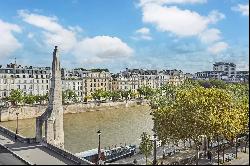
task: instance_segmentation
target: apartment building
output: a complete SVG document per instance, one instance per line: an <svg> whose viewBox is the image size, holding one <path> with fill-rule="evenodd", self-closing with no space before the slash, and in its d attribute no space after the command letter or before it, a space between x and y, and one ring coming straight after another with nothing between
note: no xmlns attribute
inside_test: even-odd
<svg viewBox="0 0 250 166"><path fill-rule="evenodd" d="M131 90L135 93L139 87L148 86L152 88L157 88L162 86L168 83L175 85L181 84L184 80L184 75L182 71L178 70L163 70L158 72L157 70L133 69L127 69L119 73L115 74L110 73L107 69L93 69L89 70L81 68L73 69L68 69L62 68L61 72L62 78L62 87L63 91L67 90L71 90L75 92L78 97L79 102L83 100L85 96L90 95L98 89L102 89L107 91L122 90ZM25 94L40 95L44 95L49 92L50 87L51 71L51 67L43 67L23 66L10 63L5 67L0 66L0 98L9 96L12 89L21 89Z"/></svg>
<svg viewBox="0 0 250 166"><path fill-rule="evenodd" d="M215 79L222 80L228 82L248 82L249 76L249 71L237 71L236 68L236 64L227 62L217 62L213 64L213 71L204 71L195 73L194 79L202 79L206 80L211 79Z"/></svg>
<svg viewBox="0 0 250 166"><path fill-rule="evenodd" d="M227 76L229 78L234 78L236 75L236 65L234 63L222 62L215 62L217 63L213 64L213 71L218 71L223 72L223 75Z"/></svg>
<svg viewBox="0 0 250 166"><path fill-rule="evenodd" d="M7 66L5 67L0 66L0 98L9 96L12 89L22 89L24 94L40 95L44 95L49 92L50 79L51 75L51 71L50 67L35 67L31 66L27 67L27 66L24 67L20 65L14 64L10 63L12 64L7 64Z"/></svg>
<svg viewBox="0 0 250 166"><path fill-rule="evenodd" d="M69 89L75 91L78 96L82 99L86 96L89 95L98 89L108 90L112 90L112 84L111 73L108 72L103 70L98 71L94 70L88 70L80 68L76 69L69 70L65 69L62 69L62 79L63 87L62 85L63 90L65 90Z"/></svg>

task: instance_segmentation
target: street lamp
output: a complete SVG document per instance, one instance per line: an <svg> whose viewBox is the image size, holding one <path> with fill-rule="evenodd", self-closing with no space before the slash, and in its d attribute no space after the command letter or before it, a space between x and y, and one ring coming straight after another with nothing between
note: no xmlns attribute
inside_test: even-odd
<svg viewBox="0 0 250 166"><path fill-rule="evenodd" d="M101 132L99 129L98 132L97 131L99 141L98 144L98 157L97 164L100 165L101 154L100 141Z"/></svg>
<svg viewBox="0 0 250 166"><path fill-rule="evenodd" d="M17 114L17 119L16 123L17 121L16 126L16 132L15 139L17 139L18 129L18 117L19 113L17 111L16 116Z"/></svg>
<svg viewBox="0 0 250 166"><path fill-rule="evenodd" d="M153 165L156 165L157 162L156 157L156 139L157 135L156 134L152 135L154 136L154 154Z"/></svg>

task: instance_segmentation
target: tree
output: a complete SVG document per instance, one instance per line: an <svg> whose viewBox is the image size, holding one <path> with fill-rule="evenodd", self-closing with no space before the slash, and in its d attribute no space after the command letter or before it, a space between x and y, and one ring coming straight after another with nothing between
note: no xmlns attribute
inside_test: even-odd
<svg viewBox="0 0 250 166"><path fill-rule="evenodd" d="M88 95L84 97L84 101L87 102L89 101L87 100L91 100L93 97L90 95Z"/></svg>
<svg viewBox="0 0 250 166"><path fill-rule="evenodd" d="M23 98L24 103L32 105L36 102L35 97L34 95L30 94L29 95L25 95Z"/></svg>
<svg viewBox="0 0 250 166"><path fill-rule="evenodd" d="M120 91L122 99L125 98L127 104L127 101L129 98L132 92L131 90L124 90Z"/></svg>
<svg viewBox="0 0 250 166"><path fill-rule="evenodd" d="M138 94L139 92L140 98L142 97L143 99L145 97L147 99L148 99L152 96L154 95L154 91L151 87L147 86L143 86L137 89Z"/></svg>
<svg viewBox="0 0 250 166"><path fill-rule="evenodd" d="M201 143L201 136L205 135L206 136L212 138L220 136L228 140L234 138L245 129L248 123L247 112L248 105L247 104L247 98L241 102L237 102L227 90L216 88L206 88L199 86L192 86L172 89L169 87L163 87L161 92L151 99L152 107L154 111L152 112L154 123L154 129L161 140L171 140L175 141L191 139L194 141L197 151L198 156L198 150Z"/></svg>
<svg viewBox="0 0 250 166"><path fill-rule="evenodd" d="M97 101L97 100L100 101L102 96L103 96L103 90L101 89L97 89L96 91L91 94L93 98L93 99Z"/></svg>
<svg viewBox="0 0 250 166"><path fill-rule="evenodd" d="M113 102L119 100L121 96L120 91L112 91L110 95Z"/></svg>
<svg viewBox="0 0 250 166"><path fill-rule="evenodd" d="M148 157L151 153L153 149L153 144L151 140L150 139L150 135L149 135L145 132L143 132L141 136L141 142L139 148L141 153L145 155L146 159L146 164L147 166L147 161Z"/></svg>
<svg viewBox="0 0 250 166"><path fill-rule="evenodd" d="M62 92L62 101L64 105L67 101L73 102L77 102L77 96L75 92L72 90L68 89Z"/></svg>
<svg viewBox="0 0 250 166"><path fill-rule="evenodd" d="M16 107L17 103L21 103L23 99L23 92L21 90L17 89L15 90L11 90L10 95L8 98L8 102L9 101L13 104L11 105L15 105Z"/></svg>
<svg viewBox="0 0 250 166"><path fill-rule="evenodd" d="M138 95L139 94L135 92L131 92L130 96L131 96L132 99L135 99Z"/></svg>
<svg viewBox="0 0 250 166"><path fill-rule="evenodd" d="M101 96L101 97L105 99L106 100L110 100L111 96L111 92L109 91L103 91L102 89Z"/></svg>

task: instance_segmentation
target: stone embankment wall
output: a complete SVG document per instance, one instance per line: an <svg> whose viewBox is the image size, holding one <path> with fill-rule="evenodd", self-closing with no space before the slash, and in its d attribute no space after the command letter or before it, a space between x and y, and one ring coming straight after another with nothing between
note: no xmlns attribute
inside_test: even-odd
<svg viewBox="0 0 250 166"><path fill-rule="evenodd" d="M47 107L47 105L37 105L35 106L21 106L17 107L1 108L0 106L0 122L7 121L16 120L17 118L16 112L17 113L19 113L18 117L19 119L23 119L34 118L39 116L43 113L44 113ZM89 103L85 104L81 103L65 105L63 105L64 110L64 114L71 113L78 113L92 111L104 111L109 109L112 108L127 107L137 105L137 101L127 101L127 103L125 102L117 102L97 103ZM144 101L140 104L144 105L147 104L147 101Z"/></svg>

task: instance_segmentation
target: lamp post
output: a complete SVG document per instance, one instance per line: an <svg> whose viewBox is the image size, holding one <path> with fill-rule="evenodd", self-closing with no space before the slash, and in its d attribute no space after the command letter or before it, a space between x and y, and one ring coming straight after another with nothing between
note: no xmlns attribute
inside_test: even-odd
<svg viewBox="0 0 250 166"><path fill-rule="evenodd" d="M156 157L156 139L157 135L156 134L152 135L154 136L154 154L153 165L156 165L157 162Z"/></svg>
<svg viewBox="0 0 250 166"><path fill-rule="evenodd" d="M15 141L17 139L18 129L18 117L19 113L17 111L16 116L17 114L17 119L16 123L17 121L16 126L16 130Z"/></svg>
<svg viewBox="0 0 250 166"><path fill-rule="evenodd" d="M101 132L99 129L97 133L98 135L98 157L97 164L100 165L101 154L100 141Z"/></svg>

